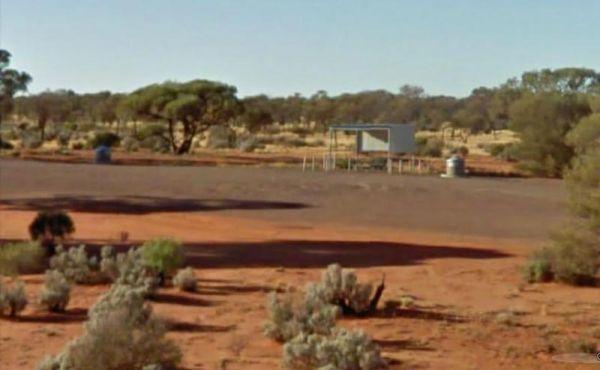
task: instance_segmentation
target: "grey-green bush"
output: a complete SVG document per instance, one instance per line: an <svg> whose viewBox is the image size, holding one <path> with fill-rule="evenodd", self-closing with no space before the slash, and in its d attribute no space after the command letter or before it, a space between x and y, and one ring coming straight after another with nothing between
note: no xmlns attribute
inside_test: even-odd
<svg viewBox="0 0 600 370"><path fill-rule="evenodd" d="M387 369L388 365L382 357L379 348L372 339L361 331L351 331L344 329L336 329L329 335L310 334L302 333L285 344L283 350L284 354L283 361L286 367L297 369L356 370L376 370Z"/></svg>
<svg viewBox="0 0 600 370"><path fill-rule="evenodd" d="M55 255L50 260L50 268L59 271L68 281L83 284L93 282L93 273L90 266L93 264L93 260L89 258L84 245L80 245L79 247L74 247L67 249L61 246L57 246Z"/></svg>
<svg viewBox="0 0 600 370"><path fill-rule="evenodd" d="M140 289L122 285L115 285L90 309L89 318L85 325L85 330L82 336L70 342L58 357L45 359L39 366L38 370L56 369L65 370L77 370L81 369L92 370L142 370L149 365L161 366L165 369L175 369L181 360L181 352L174 342L165 337L166 328L162 321L153 317L149 305L144 302L143 293Z"/></svg>
<svg viewBox="0 0 600 370"><path fill-rule="evenodd" d="M64 312L69 302L71 287L66 278L59 272L55 270L47 270L45 276L44 284L40 293L40 304L49 311L54 312Z"/></svg>
<svg viewBox="0 0 600 370"><path fill-rule="evenodd" d="M139 289L144 293L144 296L149 297L153 296L158 286L158 280L155 271L147 266L144 259L143 251L140 247L136 249L131 249L125 253L119 253L116 257L116 261L118 268L118 276L114 283L118 285L128 286L132 288Z"/></svg>
<svg viewBox="0 0 600 370"><path fill-rule="evenodd" d="M15 316L19 313L24 310L28 303L25 288L25 283L19 280L13 282L10 286L5 284L1 279L0 281L0 316L3 315Z"/></svg>
<svg viewBox="0 0 600 370"><path fill-rule="evenodd" d="M101 250L100 259L100 272L103 278L108 281L114 282L118 278L119 274L119 268L116 257L114 249L112 246L103 246Z"/></svg>
<svg viewBox="0 0 600 370"><path fill-rule="evenodd" d="M313 334L311 333L325 334L329 334L332 329L335 325L335 321L339 313L339 308L322 301L319 296L311 293L311 287L309 285L307 294L301 299L289 292L282 295L278 295L273 292L268 295L267 300L267 304L268 318L264 326L264 332L267 337L280 342L286 342L302 333Z"/></svg>
<svg viewBox="0 0 600 370"><path fill-rule="evenodd" d="M187 267L187 268L179 270L173 279L173 285L179 288L180 290L193 292L197 290L197 283L198 281L195 275L194 271L191 267Z"/></svg>
<svg viewBox="0 0 600 370"><path fill-rule="evenodd" d="M372 284L367 284L359 283L355 272L350 270L343 270L339 264L330 264L323 274L320 283L314 287L315 293L321 296L325 302L344 307L348 307L358 313L367 311L370 307L373 288Z"/></svg>

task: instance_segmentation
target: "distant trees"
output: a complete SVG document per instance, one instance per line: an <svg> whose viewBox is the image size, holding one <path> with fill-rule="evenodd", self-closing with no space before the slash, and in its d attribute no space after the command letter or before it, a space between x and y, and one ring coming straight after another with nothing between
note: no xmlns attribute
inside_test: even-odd
<svg viewBox="0 0 600 370"><path fill-rule="evenodd" d="M21 72L14 69L8 68L10 62L11 54L6 50L0 48L0 125L2 122L4 117L12 111L13 107L13 98L16 93L25 91L27 90L27 86L32 80L31 76L25 72Z"/></svg>
<svg viewBox="0 0 600 370"><path fill-rule="evenodd" d="M19 116L35 121L38 130L42 141L45 139L45 134L49 124L62 125L68 122L84 124L96 123L109 124L120 121L118 114L118 105L123 96L122 94L113 94L109 92L104 92L89 94L77 94L71 90L57 90L53 91L45 91L38 94L27 96L22 96L15 99L15 113Z"/></svg>
<svg viewBox="0 0 600 370"><path fill-rule="evenodd" d="M575 144L566 140L566 135L578 121L591 113L594 100L589 98L600 95L600 73L586 68L560 68L526 72L496 87L480 87L473 90L469 96L462 98L439 95L428 95L421 86L402 85L397 92L382 90L363 91L332 96L322 90L308 97L298 94L282 97L259 95L237 99L235 87L217 82L198 80L183 83L169 82L147 86L128 94L114 94L105 91L93 94L77 94L68 90L48 91L33 95L14 98L16 120L35 121L43 141L48 123L60 124L70 122L70 128L99 123L107 125L117 124L117 135L123 122L134 121L132 137L143 140L137 129L137 124L159 124L165 129L141 147L154 147L154 141L163 151L168 149L177 154L187 153L198 133L211 126L233 122L255 132L273 124L313 124L317 130L326 130L328 124L353 122L366 123L415 123L419 129L435 130L450 129L453 136L458 131L465 140L472 134L510 128L518 134L520 142L510 156L519 161L522 168L536 175L558 177L570 162L575 152ZM29 79L26 74L6 69L9 54L3 52L3 73L3 114L8 111L9 92L22 91Z"/></svg>
<svg viewBox="0 0 600 370"><path fill-rule="evenodd" d="M580 119L590 113L590 108L586 101L574 95L565 95L555 92L544 92L535 94L527 93L510 107L510 128L518 133L521 140L517 146L516 151L517 158L520 162L521 167L534 174L543 176L556 177L561 176L563 168L569 163L574 153L574 148L565 141L566 135Z"/></svg>
<svg viewBox="0 0 600 370"><path fill-rule="evenodd" d="M600 92L600 74L592 69L580 68L561 68L556 70L547 69L543 69L539 71L531 71L523 73L521 80L521 86L525 89L535 93L546 92L575 93L585 93Z"/></svg>
<svg viewBox="0 0 600 370"><path fill-rule="evenodd" d="M65 90L58 90L54 92L48 91L28 97L22 97L16 100L16 110L19 114L26 115L36 120L38 130L39 130L41 142L45 140L45 130L49 121L62 123L72 119L75 114L77 106L75 101L76 95L73 91Z"/></svg>
<svg viewBox="0 0 600 370"><path fill-rule="evenodd" d="M196 80L185 83L169 82L150 85L135 91L125 98L122 103L124 107L130 110L134 117L162 122L167 125L169 138L173 153L182 154L189 152L193 140L197 134L210 126L224 123L233 118L241 112L242 106L236 96L236 88L222 83L204 80ZM177 125L182 125L181 140L176 134Z"/></svg>
<svg viewBox="0 0 600 370"><path fill-rule="evenodd" d="M569 204L571 211L571 219L569 225L555 233L551 244L533 255L526 270L527 278L531 281L542 281L552 279L578 285L597 284L600 267L600 107L597 95L591 99L592 114L581 119L577 125L567 134L567 144L572 146L575 156L571 164L565 172L565 176L569 195Z"/></svg>

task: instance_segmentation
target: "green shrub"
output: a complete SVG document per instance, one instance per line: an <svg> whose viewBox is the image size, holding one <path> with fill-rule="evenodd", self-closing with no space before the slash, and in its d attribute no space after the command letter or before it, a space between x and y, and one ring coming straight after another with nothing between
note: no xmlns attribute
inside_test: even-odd
<svg viewBox="0 0 600 370"><path fill-rule="evenodd" d="M67 280L60 272L53 270L47 270L45 276L44 284L40 293L40 302L43 307L52 312L64 312L69 301L71 288Z"/></svg>
<svg viewBox="0 0 600 370"><path fill-rule="evenodd" d="M596 280L596 275L600 267L600 238L598 234L586 231L582 228L572 230L566 230L553 236L553 244L550 248L551 262L551 266L553 274L556 280L575 285L585 285L594 284Z"/></svg>
<svg viewBox="0 0 600 370"><path fill-rule="evenodd" d="M68 281L83 284L95 282L92 269L94 264L93 260L89 258L84 245L77 247L66 249L59 245L56 249L56 253L50 260L50 268L57 271L63 275Z"/></svg>
<svg viewBox="0 0 600 370"><path fill-rule="evenodd" d="M85 146L83 143L79 142L74 142L76 143L73 143L71 147L72 147L73 150L82 150L86 147Z"/></svg>
<svg viewBox="0 0 600 370"><path fill-rule="evenodd" d="M197 279L195 275L194 270L190 267L186 268L178 271L173 280L173 285L179 288L180 290L193 292L197 290Z"/></svg>
<svg viewBox="0 0 600 370"><path fill-rule="evenodd" d="M183 259L182 247L181 243L171 239L165 238L156 238L145 242L141 247L145 264L153 269L164 277L170 276L181 266Z"/></svg>
<svg viewBox="0 0 600 370"><path fill-rule="evenodd" d="M89 144L92 148L96 148L100 146L112 147L118 145L121 139L117 134L110 132L96 132L93 136L89 142Z"/></svg>
<svg viewBox="0 0 600 370"><path fill-rule="evenodd" d="M53 254L57 241L62 241L67 236L75 231L74 223L69 215L63 211L43 211L38 213L36 217L29 226L29 232L32 240L39 241L44 247L48 248L49 254Z"/></svg>
<svg viewBox="0 0 600 370"><path fill-rule="evenodd" d="M25 290L25 284L21 281L16 281L10 286L4 285L4 281L0 280L0 316L7 314L12 317L24 310L28 303L28 302Z"/></svg>
<svg viewBox="0 0 600 370"><path fill-rule="evenodd" d="M552 235L553 243L534 254L525 270L525 278L531 282L539 282L548 281L552 279L574 285L588 285L597 283L597 275L600 270L600 235L591 230L587 230L582 224L577 227L569 228L559 233Z"/></svg>
<svg viewBox="0 0 600 370"><path fill-rule="evenodd" d="M569 206L574 215L593 228L600 234L600 136L595 140L598 143L596 148L591 148L578 155L572 163L571 168L567 170L565 177L569 192Z"/></svg>
<svg viewBox="0 0 600 370"><path fill-rule="evenodd" d="M344 329L336 329L329 336L302 333L284 345L284 365L289 368L300 369L355 370L376 370L387 369L388 365L381 356L379 347L373 342L371 338L361 331L351 331Z"/></svg>
<svg viewBox="0 0 600 370"><path fill-rule="evenodd" d="M56 358L47 358L39 365L38 370L55 369L119 370L142 370L149 365L162 366L167 369L175 369L181 361L182 354L174 342L166 338L166 328L162 321L157 319L152 316L150 307L144 302L143 293L138 289L117 284L112 287L90 310L83 335L67 344L66 348Z"/></svg>
<svg viewBox="0 0 600 370"><path fill-rule="evenodd" d="M2 245L0 248L0 274L5 275L10 275L32 273L37 273L43 271L45 262L45 250L36 242L22 242L20 243L13 243Z"/></svg>

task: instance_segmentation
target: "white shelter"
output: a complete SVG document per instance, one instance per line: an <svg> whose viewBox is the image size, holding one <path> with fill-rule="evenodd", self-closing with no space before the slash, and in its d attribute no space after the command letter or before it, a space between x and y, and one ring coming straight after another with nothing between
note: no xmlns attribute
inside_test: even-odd
<svg viewBox="0 0 600 370"><path fill-rule="evenodd" d="M337 148L337 139L336 134L339 131L356 133L356 153L375 152L387 152L389 157L394 154L398 154L413 153L416 149L415 138L415 127L411 124L389 124L338 124L329 126L329 151L330 153Z"/></svg>

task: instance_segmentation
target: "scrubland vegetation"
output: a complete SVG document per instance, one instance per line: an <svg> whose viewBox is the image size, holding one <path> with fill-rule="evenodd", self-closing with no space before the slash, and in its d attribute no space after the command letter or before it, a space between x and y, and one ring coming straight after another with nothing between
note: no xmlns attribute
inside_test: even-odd
<svg viewBox="0 0 600 370"><path fill-rule="evenodd" d="M566 225L564 230L559 230L552 236L553 242L548 246L534 255L527 269L527 278L531 281L542 281L554 279L573 284L582 285L597 284L600 267L600 109L599 98L595 97L590 100L593 113L582 119L567 135L566 142L573 146L574 156L571 166L565 170L565 177L569 193L569 204L572 215L570 223Z"/></svg>
<svg viewBox="0 0 600 370"><path fill-rule="evenodd" d="M467 156L475 149L505 161L515 162L523 172L533 176L563 178L568 189L571 220L553 234L547 246L534 253L523 270L527 282L557 281L575 285L598 285L600 268L600 73L582 68L530 71L495 88L478 87L468 97L428 96L421 87L405 85L396 93L380 90L330 96L323 90L311 96L269 97L262 95L239 99L233 86L214 81L164 82L143 87L129 94L80 94L70 91L49 91L32 95L17 95L25 91L31 76L8 68L10 53L0 50L3 91L0 102L0 149L37 149L53 141L61 153L100 146L117 147L129 153L142 150L179 155L193 153L196 148L229 149L251 152L274 144L290 147L323 146L322 134L329 124L347 122L413 122L420 130L416 140L418 157L441 157L453 154ZM176 369L184 356L173 340L166 337L168 324L152 312L152 302L163 288L171 285L188 295L199 294L202 286L193 268L185 266L182 243L168 238L154 238L120 253L106 245L96 256L84 246L65 247L76 224L65 211L41 211L29 226L30 242L7 243L0 248L0 274L9 277L0 280L0 316L18 317L30 303L25 284L17 275L46 272L35 304L55 315L66 315L74 285L112 284L89 310L82 335L67 344L61 352L40 362L38 370L96 369L101 370ZM341 370L375 370L389 367L378 343L365 331L337 326L342 318L372 317L376 314L413 308L415 299L409 296L378 306L386 285L359 282L357 274L334 263L326 268L320 281L305 286L267 294L264 336L282 344L282 364L287 368ZM494 323L511 328L520 327L518 314L509 311L496 313ZM514 134L509 139L478 143L476 149L467 145L474 134L497 136L507 132ZM573 346L577 350L592 353L599 347L584 339Z"/></svg>
<svg viewBox="0 0 600 370"><path fill-rule="evenodd" d="M311 283L306 286L303 299L291 292L279 298L276 293L270 293L267 303L269 318L265 325L265 335L274 340L285 343L283 349L284 353L283 362L288 367L302 369L318 368L372 370L388 368L386 362L382 359L379 348L370 337L361 331L351 331L335 327L336 318L340 315L367 315L374 312L383 291L382 284L372 298L372 285L358 283L354 271L343 271L340 265L334 264L327 267L319 283Z"/></svg>

